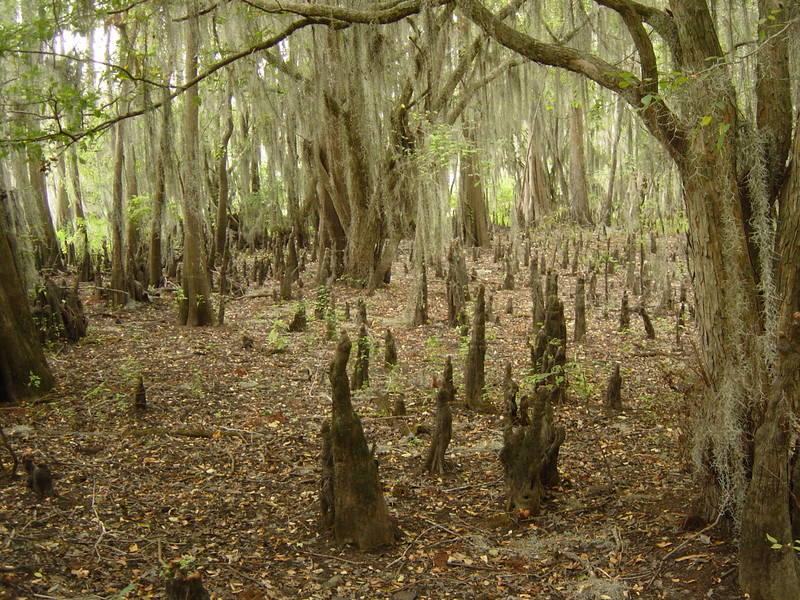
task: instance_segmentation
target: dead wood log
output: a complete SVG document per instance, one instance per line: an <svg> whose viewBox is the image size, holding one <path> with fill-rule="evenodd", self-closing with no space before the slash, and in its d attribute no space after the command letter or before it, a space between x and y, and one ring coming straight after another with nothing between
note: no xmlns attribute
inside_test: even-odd
<svg viewBox="0 0 800 600"><path fill-rule="evenodd" d="M389 514L378 477L377 463L367 444L360 419L353 409L350 398L349 383L346 370L352 344L346 334L342 333L332 362L329 369L329 378L332 388L332 415L329 427L322 430L323 444L323 479L328 476L328 482L323 481L322 489L330 488L330 496L321 498L322 524L329 524L337 541L341 543L355 543L360 550L370 550L393 543L396 538L396 528ZM328 456L324 455L327 443L329 450Z"/></svg>
<svg viewBox="0 0 800 600"><path fill-rule="evenodd" d="M454 401L455 395L455 388L453 384L453 377L451 356L447 356L441 382L437 394L437 405L436 418L430 445L424 464L424 469L431 474L444 474L447 470L445 455L451 439L452 431L452 415L450 407L450 403Z"/></svg>

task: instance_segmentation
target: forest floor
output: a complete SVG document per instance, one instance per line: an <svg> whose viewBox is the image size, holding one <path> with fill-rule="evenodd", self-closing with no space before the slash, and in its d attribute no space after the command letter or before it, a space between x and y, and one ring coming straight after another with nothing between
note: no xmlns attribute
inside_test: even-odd
<svg viewBox="0 0 800 600"><path fill-rule="evenodd" d="M273 281L227 303L225 326L198 329L175 326L175 294L164 291L150 303L113 312L93 297L89 284L81 289L91 328L77 345L54 348L47 354L60 385L40 401L0 409L0 418L18 454L32 453L51 464L59 497L38 502L21 478L0 485L0 598L162 598L164 563L176 558L199 569L212 598L265 599L326 598L515 599L736 598L735 540L712 528L686 532L682 525L695 496L686 456L687 399L677 391L697 363L690 342L676 348L674 312L651 311L658 338L646 340L640 319L633 314L631 329L618 332L619 305L626 269L618 267L610 279L608 307L604 307L602 273L597 284L602 306L588 305L588 333L582 344L571 342L574 278L564 269L559 283L568 323L569 390L566 403L555 410L567 433L560 455L561 485L550 490L538 517L507 516L499 453L502 443L502 416L467 412L459 394L453 407L452 473L440 478L419 473L431 437L417 425L432 426L435 409L432 379L441 372L446 355L453 355L457 388L463 389L464 341L447 325L444 282L429 271L430 325L407 326L412 276L404 271L405 253L396 265L392 283L366 299L372 346L369 389L354 394L353 403L377 454L386 500L404 536L396 546L370 554L337 545L318 525L320 425L331 411L327 370L336 342L326 338L326 322L314 320L313 269L304 274L309 327L303 334L285 331L298 303L272 301ZM467 255L473 297L479 281L494 293L494 311L500 322L488 324L486 368L489 399L501 406L503 367L510 361L521 387L529 364L530 294L526 276L519 272L515 291L501 291L503 270L485 249L476 264ZM603 406L606 382L615 361L622 365L624 411L608 415ZM341 326L355 340L356 324L341 318L346 300L354 307L360 291L337 283L333 290ZM383 333L388 326L397 340L399 365L391 374L383 365ZM140 373L147 387L148 409L140 414L131 409L134 386ZM407 418L388 418L385 406L401 396L408 410ZM255 342L252 350L242 346L245 334ZM514 314L504 312L510 297Z"/></svg>

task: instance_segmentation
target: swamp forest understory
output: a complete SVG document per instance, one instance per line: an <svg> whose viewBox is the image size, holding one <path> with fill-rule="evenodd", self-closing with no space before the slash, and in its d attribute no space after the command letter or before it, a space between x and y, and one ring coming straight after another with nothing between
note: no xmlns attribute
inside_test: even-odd
<svg viewBox="0 0 800 600"><path fill-rule="evenodd" d="M329 3L261 0L0 0L0 302L0 600L435 599L800 600L800 30L800 2L775 0L333 0Z"/></svg>
<svg viewBox="0 0 800 600"><path fill-rule="evenodd" d="M511 290L503 290L503 266L487 247L465 263L477 278L467 284L474 299L481 284L488 290L485 367L486 410L471 410L464 406L464 373L470 340L448 324L446 283L432 274L428 281L428 324L409 326L406 290L415 284L402 251L391 284L368 297L340 282L315 293L313 271L305 273L302 301L274 301L279 282L255 280L226 304L224 327L190 328L175 325L175 292L164 289L147 304L110 311L90 282L79 287L90 328L85 338L48 354L59 388L38 400L2 412L13 448L47 458L58 497L38 502L21 479L3 489L4 562L20 569L7 584L8 597L113 597L130 584L130 597L160 597L164 590L163 563L182 559L201 571L209 593L218 598L736 598L735 539L717 529L689 521L694 493L687 444L692 372L691 317L686 313L687 332L675 332L680 289L672 289L672 308L652 309L653 338L649 338L638 314L621 331L620 310L628 269L611 262L606 303L604 271L586 305L586 332L580 342L573 342L573 299L576 278L556 260L568 331L565 392L554 413L565 433L558 457L559 482L547 489L538 514L508 508L502 455L507 364L521 396L530 390L531 289L521 272ZM320 525L321 425L331 417L331 386L327 373L343 329L354 342L359 339L358 301L365 302L369 382L350 399L374 454L386 505L400 536L392 545L367 553L340 543ZM437 389L447 357L453 362L452 434L441 471L429 473L424 464L436 430ZM621 375L620 406L607 405L606 393L616 365ZM294 332L288 330L300 305L307 310L307 329ZM397 366L385 365L387 329L394 337ZM146 408L135 408L139 375L145 379ZM662 240L665 258L680 242ZM243 260L249 274L257 260Z"/></svg>

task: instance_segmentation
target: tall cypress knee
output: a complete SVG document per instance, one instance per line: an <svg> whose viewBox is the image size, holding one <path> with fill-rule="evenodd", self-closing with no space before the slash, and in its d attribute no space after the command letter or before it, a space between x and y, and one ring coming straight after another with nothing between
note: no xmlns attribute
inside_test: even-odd
<svg viewBox="0 0 800 600"><path fill-rule="evenodd" d="M485 387L485 354L486 350L485 329L486 316L485 289L482 284L479 288L474 312L471 336L465 368L465 403L468 408L475 410L485 410L489 407L484 397Z"/></svg>
<svg viewBox="0 0 800 600"><path fill-rule="evenodd" d="M360 550L371 550L394 542L396 529L388 511L378 476L376 461L368 447L361 423L351 404L348 376L346 370L352 344L346 334L342 333L332 362L329 369L329 378L332 388L332 414L329 430L323 429L323 450L329 442L329 460L323 465L322 500L322 522L331 526L335 539L340 542L356 544ZM323 452L323 462L327 458Z"/></svg>

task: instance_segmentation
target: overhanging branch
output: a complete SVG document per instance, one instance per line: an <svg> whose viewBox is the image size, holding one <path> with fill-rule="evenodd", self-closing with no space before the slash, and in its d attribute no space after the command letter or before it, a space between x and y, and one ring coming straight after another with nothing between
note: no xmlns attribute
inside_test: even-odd
<svg viewBox="0 0 800 600"><path fill-rule="evenodd" d="M321 24L339 27L345 27L349 25L340 23L331 23L330 19L318 18L302 18L290 24L282 31L247 49L237 52L217 61L197 76L178 87L163 99L140 109L131 110L79 132L71 133L60 131L27 138L8 139L0 141L0 145L43 142L66 137L70 138L67 146L84 138L103 132L122 121L145 114L160 107L195 86L221 69L237 61L260 51L266 50L276 45L296 31L309 26Z"/></svg>

